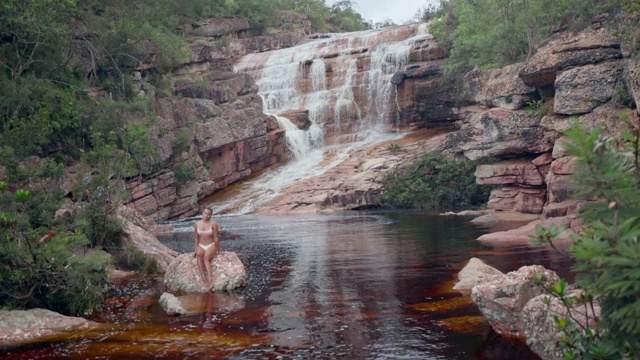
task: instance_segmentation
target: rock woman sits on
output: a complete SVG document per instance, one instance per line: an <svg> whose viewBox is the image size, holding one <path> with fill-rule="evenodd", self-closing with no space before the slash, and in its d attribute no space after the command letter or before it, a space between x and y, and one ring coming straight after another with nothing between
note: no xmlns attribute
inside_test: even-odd
<svg viewBox="0 0 640 360"><path fill-rule="evenodd" d="M212 210L208 208L204 208L202 220L196 222L194 227L195 237L195 251L194 255L197 259L198 268L203 279L209 286L213 286L214 280L214 276L211 261L219 252L219 231L218 224L211 219L212 214Z"/></svg>

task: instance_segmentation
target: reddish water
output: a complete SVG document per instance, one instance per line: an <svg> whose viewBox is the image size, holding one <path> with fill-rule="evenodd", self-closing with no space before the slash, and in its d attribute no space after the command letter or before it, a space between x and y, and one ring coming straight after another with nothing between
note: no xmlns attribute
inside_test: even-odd
<svg viewBox="0 0 640 360"><path fill-rule="evenodd" d="M249 272L248 286L233 293L190 295L182 299L198 307L198 313L168 318L158 304L158 298L164 290L162 279L129 279L122 283L120 296L109 299L103 311L92 318L105 324L98 329L39 344L2 350L1 359L348 359L539 359L525 345L504 340L494 334L469 298L451 290L455 274L473 255L504 271L511 271L523 265L538 263L566 274L568 264L562 258L542 248L527 246L488 247L473 240L486 231L468 223L466 218L438 216L414 213L344 213L346 214L281 217L251 216L220 217L223 250L236 251ZM192 251L191 222L181 223L185 231L163 240L178 251Z"/></svg>

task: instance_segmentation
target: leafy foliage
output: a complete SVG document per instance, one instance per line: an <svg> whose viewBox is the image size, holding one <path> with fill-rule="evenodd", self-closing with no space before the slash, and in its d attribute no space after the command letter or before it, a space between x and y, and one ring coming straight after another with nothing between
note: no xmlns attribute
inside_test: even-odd
<svg viewBox="0 0 640 360"><path fill-rule="evenodd" d="M395 208L415 208L437 210L445 210L477 207L485 203L488 199L490 188L481 186L475 183L475 178L474 174L476 161L457 160L441 153L431 152L426 154L420 159L405 169L401 169L387 174L383 180L384 192L379 196L378 201L381 206Z"/></svg>
<svg viewBox="0 0 640 360"><path fill-rule="evenodd" d="M433 19L430 31L450 53L447 70L453 73L463 73L474 67L485 68L495 68L519 61L533 54L542 41L558 29L569 28L579 28L588 26L594 15L606 11L618 11L623 8L630 9L634 6L629 0L615 0L611 1L589 0L441 0L439 9L425 9L423 19Z"/></svg>
<svg viewBox="0 0 640 360"><path fill-rule="evenodd" d="M44 307L66 314L78 315L94 309L101 304L108 289L105 269L109 259L100 250L86 254L86 247L89 243L88 237L80 233L74 234L65 230L66 224L55 218L54 213L57 209L61 194L56 187L45 186L38 190L16 189L14 192L6 182L0 186L0 254L0 303L9 308ZM40 170L38 181L56 181L55 174L60 172ZM56 167L52 162L43 167Z"/></svg>
<svg viewBox="0 0 640 360"><path fill-rule="evenodd" d="M576 197L580 199L593 199L579 211L585 225L580 235L573 237L573 245L569 248L570 254L576 261L574 268L577 284L583 291L582 301L576 302L557 289L552 289L552 294L562 300L567 308L596 299L601 306L602 312L595 331L571 318L560 318L557 322L566 335L562 343L566 359L579 359L638 358L640 354L640 297L640 205L640 157L638 131L634 134L625 133L625 141L620 143L614 139L605 137L601 133L601 126L589 133L577 125L568 133L573 143L568 145L572 155L579 156L578 172L574 176L577 186ZM539 229L536 239L544 243L552 243L559 229Z"/></svg>

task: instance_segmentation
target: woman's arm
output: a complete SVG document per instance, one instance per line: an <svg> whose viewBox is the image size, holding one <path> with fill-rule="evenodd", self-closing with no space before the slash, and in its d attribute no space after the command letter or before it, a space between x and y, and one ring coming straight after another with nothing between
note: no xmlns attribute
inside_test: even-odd
<svg viewBox="0 0 640 360"><path fill-rule="evenodd" d="M199 238L197 222L194 226L194 236L195 240L194 249L194 257L196 256L197 250L199 243L200 239Z"/></svg>
<svg viewBox="0 0 640 360"><path fill-rule="evenodd" d="M216 250L216 254L220 252L219 232L219 228L217 223L215 221L212 227L213 233L213 238Z"/></svg>

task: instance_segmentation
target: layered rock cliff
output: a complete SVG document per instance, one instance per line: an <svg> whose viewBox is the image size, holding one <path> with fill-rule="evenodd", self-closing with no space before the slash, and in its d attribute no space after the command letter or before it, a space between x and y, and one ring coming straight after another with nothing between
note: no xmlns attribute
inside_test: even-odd
<svg viewBox="0 0 640 360"><path fill-rule="evenodd" d="M283 118L305 134L312 146L361 140L367 133L403 129L444 129L449 133L406 145L402 152L359 151L325 179L305 181L305 186L294 186L275 201L275 207L315 209L374 205L382 174L415 159L421 151L448 151L473 159L493 156L498 162L478 167L476 174L478 183L499 185L490 198L488 207L502 213L515 212L552 217L575 213L577 204L570 201L570 179L574 159L567 156L562 135L576 120L590 128L603 121L609 134L616 134L639 117L634 107L640 96L639 62L631 57L621 41L599 24L579 33L559 33L545 43L529 60L500 69L470 71L459 85L449 82L443 75L444 52L420 24L343 35L309 36L303 21L271 36L252 37L248 24L241 19L208 20L183 31L191 34L191 61L182 65L172 76L172 95L158 99L152 132L159 157L167 166L161 171L130 180L131 207L156 220L189 216L198 212L203 199L230 184L248 178L288 159ZM141 68L139 78L141 91L149 91L145 78L150 72ZM367 166L367 155L385 166Z"/></svg>

